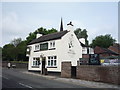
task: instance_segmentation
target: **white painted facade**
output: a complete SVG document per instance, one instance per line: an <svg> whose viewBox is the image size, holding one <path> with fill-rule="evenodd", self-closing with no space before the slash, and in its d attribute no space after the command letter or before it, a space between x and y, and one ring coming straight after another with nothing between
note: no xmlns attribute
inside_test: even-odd
<svg viewBox="0 0 120 90"><path fill-rule="evenodd" d="M27 56L29 56L29 63L28 67L28 71L29 70L41 71L42 67L42 61L40 56L42 55L42 56L46 57L46 61L45 66L46 67L48 71L61 72L61 62L66 61L71 61L72 65L73 66L77 66L77 61L79 61L79 58L82 58L82 47L79 41L73 31L73 27L69 26L71 27L68 26L69 30L67 31L70 31L63 36L62 37L61 39L52 40L44 42L32 44L33 45L28 45L29 48L30 46L30 54L28 55L27 53ZM48 44L48 50L43 50L45 51L39 51L35 52L35 46L38 45L37 49L38 48L39 50L39 46L41 43L45 43L47 42ZM35 58L39 58L41 59L37 61L40 61L40 65L36 66L32 66L34 65ZM52 62L54 62L52 63L56 65L50 66L48 65ZM54 58L51 60L54 60L49 62L50 59L48 58ZM50 49L52 49L53 47L53 50L49 50ZM50 43L54 43L53 45ZM29 51L28 49L27 51Z"/></svg>
<svg viewBox="0 0 120 90"><path fill-rule="evenodd" d="M84 47L86 46L82 47L82 54L90 54L94 54L94 49L90 47ZM81 43L85 44L85 39L84 38L80 38L79 40ZM88 52L89 50L89 53Z"/></svg>

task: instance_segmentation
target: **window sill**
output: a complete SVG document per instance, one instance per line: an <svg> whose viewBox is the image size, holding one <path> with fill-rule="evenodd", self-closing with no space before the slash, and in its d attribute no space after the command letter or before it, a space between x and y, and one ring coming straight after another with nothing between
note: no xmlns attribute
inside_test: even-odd
<svg viewBox="0 0 120 90"><path fill-rule="evenodd" d="M39 66L32 66L32 68L39 68Z"/></svg>
<svg viewBox="0 0 120 90"><path fill-rule="evenodd" d="M55 50L57 48L51 48L48 50Z"/></svg>
<svg viewBox="0 0 120 90"><path fill-rule="evenodd" d="M49 66L46 68L57 68L57 66Z"/></svg>
<svg viewBox="0 0 120 90"><path fill-rule="evenodd" d="M33 52L39 52L41 50L36 50Z"/></svg>
<svg viewBox="0 0 120 90"><path fill-rule="evenodd" d="M49 49L44 49L46 50L38 50L41 51L47 51Z"/></svg>
<svg viewBox="0 0 120 90"><path fill-rule="evenodd" d="M44 51L51 50L55 50L57 48L49 48L51 49L41 50L35 50L34 52Z"/></svg>
<svg viewBox="0 0 120 90"><path fill-rule="evenodd" d="M49 50L48 49L46 50L36 50L33 52L45 51Z"/></svg>

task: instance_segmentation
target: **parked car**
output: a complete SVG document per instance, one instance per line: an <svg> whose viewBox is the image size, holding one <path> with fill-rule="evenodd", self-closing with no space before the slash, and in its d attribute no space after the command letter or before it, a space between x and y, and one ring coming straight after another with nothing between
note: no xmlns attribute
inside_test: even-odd
<svg viewBox="0 0 120 90"><path fill-rule="evenodd" d="M13 63L12 68L16 68L16 65L14 64Z"/></svg>
<svg viewBox="0 0 120 90"><path fill-rule="evenodd" d="M105 66L116 66L120 65L120 63L103 63L100 65Z"/></svg>
<svg viewBox="0 0 120 90"><path fill-rule="evenodd" d="M120 60L118 59L103 59L105 60L100 60L102 61L101 65L104 66L116 66L120 65Z"/></svg>

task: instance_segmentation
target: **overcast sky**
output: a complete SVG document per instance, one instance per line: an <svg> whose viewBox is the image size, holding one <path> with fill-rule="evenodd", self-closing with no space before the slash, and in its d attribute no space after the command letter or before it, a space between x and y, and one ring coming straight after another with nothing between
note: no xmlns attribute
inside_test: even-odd
<svg viewBox="0 0 120 90"><path fill-rule="evenodd" d="M69 21L72 21L75 29L77 28L86 29L88 32L88 39L90 43L96 36L100 35L111 34L114 39L118 40L118 3L116 2L62 2L64 3L57 2L59 3L51 2L3 2L2 5L2 43L0 43L0 46L2 46L9 43L15 38L21 37L24 41L30 32L34 32L37 28L42 27L47 28L45 29L56 28L59 32L60 24L60 20L62 16L63 20L64 30L66 29L66 26ZM0 6L1 8L1 4Z"/></svg>

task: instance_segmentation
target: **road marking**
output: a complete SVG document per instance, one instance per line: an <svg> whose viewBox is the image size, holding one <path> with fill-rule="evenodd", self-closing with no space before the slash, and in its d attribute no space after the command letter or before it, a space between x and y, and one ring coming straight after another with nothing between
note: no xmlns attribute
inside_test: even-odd
<svg viewBox="0 0 120 90"><path fill-rule="evenodd" d="M0 77L4 77L3 78L8 80L8 78L4 76L0 75Z"/></svg>
<svg viewBox="0 0 120 90"><path fill-rule="evenodd" d="M8 80L10 80L6 77L2 76L4 78Z"/></svg>
<svg viewBox="0 0 120 90"><path fill-rule="evenodd" d="M32 88L31 86L23 84L24 83L18 83L21 85L25 87Z"/></svg>

